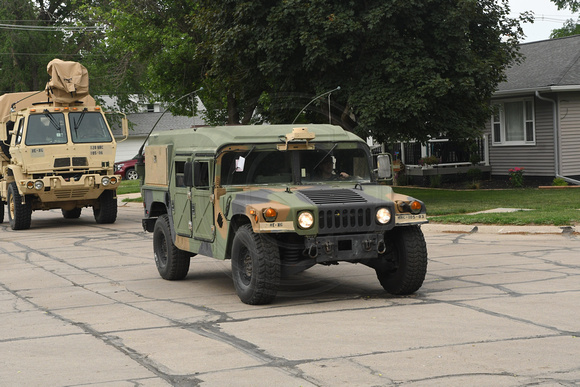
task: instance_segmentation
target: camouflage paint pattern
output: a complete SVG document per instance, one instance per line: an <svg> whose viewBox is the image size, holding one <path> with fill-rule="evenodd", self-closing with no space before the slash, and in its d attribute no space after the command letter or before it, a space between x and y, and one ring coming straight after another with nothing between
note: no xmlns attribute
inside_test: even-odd
<svg viewBox="0 0 580 387"><path fill-rule="evenodd" d="M151 232L154 219L164 213L169 214L174 243L179 249L222 259L230 258L231 244L237 228L242 224L250 223L254 232L271 234L282 246L287 245L289 250L306 249L308 245L342 241L343 236L356 246L379 242L388 231L396 227L426 223L426 210L423 203L407 196L396 194L391 187L377 183L372 173L360 180L340 180L308 182L309 175L320 163L307 168L298 163L318 152L325 156L358 152L351 169L368 170L372 164L368 147L362 139L333 125L272 125L271 126L207 127L175 130L151 135L145 154L145 175L142 190L145 208L144 227ZM185 164L196 162L207 166L207 185L187 187L180 183ZM342 259L351 260L376 257L376 250L352 253L353 258L332 256L316 258L320 262ZM256 176L255 181L262 177L265 182L234 182L239 175L252 175L252 168L270 170L265 176ZM304 211L313 213L314 223L310 229L302 229L298 224L298 215ZM390 221L383 225L375 221L375 210L386 207L392 214ZM291 135L299 126L314 137L293 139ZM268 209L276 210L276 219L267 219L263 212ZM409 204L414 201L420 204L420 209L410 213ZM278 174L272 172L276 164L283 165L287 167ZM259 162L261 154L271 158L269 162ZM245 166L244 161L255 157L255 163ZM275 179L288 180L291 173L291 181L276 182ZM242 171L235 170L240 164Z"/></svg>

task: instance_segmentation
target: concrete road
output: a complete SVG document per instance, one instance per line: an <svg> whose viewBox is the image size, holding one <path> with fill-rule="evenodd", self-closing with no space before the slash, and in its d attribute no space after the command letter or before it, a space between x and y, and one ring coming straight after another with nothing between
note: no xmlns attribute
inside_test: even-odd
<svg viewBox="0 0 580 387"><path fill-rule="evenodd" d="M14 232L4 223L0 225L0 386L389 386L401 385L410 386L565 386L580 385L580 236L568 228L519 228L448 226L424 225L430 259L426 281L418 293L408 297L394 297L384 293L371 269L361 265L342 264L334 267L315 267L285 282L274 304L263 306L249 306L239 302L232 283L229 263L198 256L192 262L189 276L184 281L170 282L159 278L152 257L152 236L140 230L141 207L135 204L120 208L117 223L105 226L95 224L89 209L77 220L64 220L58 211L34 212L31 230Z"/></svg>

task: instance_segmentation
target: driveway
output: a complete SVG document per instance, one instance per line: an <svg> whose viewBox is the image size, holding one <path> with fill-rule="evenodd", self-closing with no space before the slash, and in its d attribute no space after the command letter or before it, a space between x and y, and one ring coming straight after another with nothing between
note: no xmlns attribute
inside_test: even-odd
<svg viewBox="0 0 580 387"><path fill-rule="evenodd" d="M142 206L137 203L120 207L116 224L97 225L88 209L77 220L64 220L58 211L34 212L31 230L13 232L5 222L0 227L0 385L5 386L274 386L432 386L492 385L497 386L547 386L580 384L580 237L573 229L484 227L424 225L429 255L428 273L424 285L414 296L396 297L384 293L373 271L362 265L343 264L330 267L316 267L285 281L273 305L249 306L239 302L232 283L229 263L202 257L193 258L188 278L173 283L159 278L152 256L152 235L141 231Z"/></svg>

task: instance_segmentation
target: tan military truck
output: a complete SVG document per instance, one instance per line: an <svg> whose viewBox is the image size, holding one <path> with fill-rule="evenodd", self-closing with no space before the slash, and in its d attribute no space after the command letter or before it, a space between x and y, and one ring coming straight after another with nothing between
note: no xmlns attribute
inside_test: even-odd
<svg viewBox="0 0 580 387"><path fill-rule="evenodd" d="M83 207L92 207L96 223L114 223L117 215L116 190L121 177L114 174L114 163L117 145L103 112L88 92L88 72L80 63L54 60L48 64L48 72L51 77L45 91L35 92L10 93L0 96L0 223L4 221L5 204L10 225L13 230L29 229L31 222L31 213L36 210L61 209L64 218L79 218ZM127 120L122 118L123 134L127 136Z"/></svg>
<svg viewBox="0 0 580 387"><path fill-rule="evenodd" d="M264 304L274 300L282 278L296 274L317 264L334 265L343 262L364 264L374 269L381 284L386 291L398 295L413 293L420 288L426 275L427 249L420 225L427 222L425 205L417 199L395 193L390 186L378 183L377 178L387 178L392 174L389 155L378 155L378 173L374 171L371 153L365 141L337 126L325 125L309 125L302 127L287 125L210 127L174 130L152 135L145 150L145 170L142 191L145 208L144 229L153 233L153 253L161 278L180 281L188 274L191 257L197 254L231 261L233 281L239 298L247 304Z"/></svg>

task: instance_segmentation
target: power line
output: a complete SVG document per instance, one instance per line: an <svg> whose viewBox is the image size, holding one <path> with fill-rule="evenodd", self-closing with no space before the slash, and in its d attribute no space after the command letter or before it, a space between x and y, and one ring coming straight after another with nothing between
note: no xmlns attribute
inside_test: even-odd
<svg viewBox="0 0 580 387"><path fill-rule="evenodd" d="M0 29L14 30L21 31L66 31L70 32L91 31L101 31L105 30L105 27L95 26L75 26L71 27L63 26L32 26L9 24L0 24Z"/></svg>

